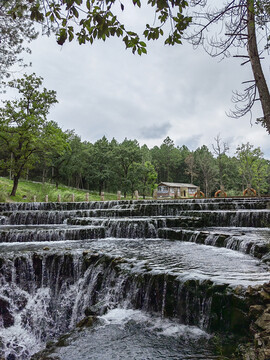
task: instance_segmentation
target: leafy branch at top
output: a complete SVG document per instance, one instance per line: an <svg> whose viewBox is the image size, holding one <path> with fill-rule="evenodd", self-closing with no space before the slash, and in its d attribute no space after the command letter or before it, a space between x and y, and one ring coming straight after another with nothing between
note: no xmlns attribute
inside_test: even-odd
<svg viewBox="0 0 270 360"><path fill-rule="evenodd" d="M14 19L27 16L32 20L43 24L48 30L56 29L57 39L58 44L62 45L67 41L71 41L76 38L80 44L91 43L98 39L106 40L107 38L116 36L122 39L126 47L131 49L133 53L141 54L146 53L146 44L137 33L126 28L126 25L118 20L117 11L126 11L123 3L115 0L54 0L50 1L46 0L40 1L35 0L27 1L19 0L12 8L9 13ZM185 16L182 11L189 5L186 0L148 0L148 5L152 7L155 17L154 25L146 24L143 33L145 40L155 40L162 36L165 36L165 44L172 45L181 43L181 38L184 31L191 21L191 17ZM132 4L136 7L141 7L141 0L132 0ZM169 23L169 31L165 34L164 27L165 23Z"/></svg>

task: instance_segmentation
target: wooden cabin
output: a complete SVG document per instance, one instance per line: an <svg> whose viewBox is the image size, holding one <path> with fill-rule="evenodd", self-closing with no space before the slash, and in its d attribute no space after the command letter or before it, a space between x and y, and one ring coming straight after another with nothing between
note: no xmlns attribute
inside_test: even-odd
<svg viewBox="0 0 270 360"><path fill-rule="evenodd" d="M175 195L180 198L186 198L193 197L197 190L198 189L196 185L183 183L177 183L163 182L159 184L158 185L157 192L157 196L160 197L175 197Z"/></svg>

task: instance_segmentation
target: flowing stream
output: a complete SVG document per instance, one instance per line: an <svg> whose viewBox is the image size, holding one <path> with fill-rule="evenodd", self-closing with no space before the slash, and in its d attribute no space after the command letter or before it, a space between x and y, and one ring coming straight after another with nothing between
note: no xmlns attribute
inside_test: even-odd
<svg viewBox="0 0 270 360"><path fill-rule="evenodd" d="M248 336L248 307L245 297L246 288L269 282L270 199L254 199L212 199L157 201L122 201L78 203L38 203L0 204L0 357L7 360L46 359L96 360L115 359L202 359L206 360L220 359L215 341L217 335L233 338ZM52 339L55 343L36 355Z"/></svg>

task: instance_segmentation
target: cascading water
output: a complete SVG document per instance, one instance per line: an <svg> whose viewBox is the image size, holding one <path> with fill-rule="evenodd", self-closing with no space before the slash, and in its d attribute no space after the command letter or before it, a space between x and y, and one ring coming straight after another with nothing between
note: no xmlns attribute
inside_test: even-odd
<svg viewBox="0 0 270 360"><path fill-rule="evenodd" d="M270 199L224 199L208 200L148 201L124 201L77 203L45 203L1 204L0 261L0 357L8 360L33 358L42 359L42 353L34 354L45 347L45 343L69 331L64 348L59 345L45 350L55 354L60 359L88 359L89 350L82 354L80 348L88 343L92 345L91 359L108 359L108 353L111 348L111 358L128 359L217 359L208 334L219 333L228 333L234 336L248 336L248 306L244 295L248 286L254 286L270 281L269 269L262 261L248 255L268 260L270 212L267 208ZM94 318L92 327L81 332L75 326L90 315ZM124 331L127 335L126 342L119 343ZM107 350L101 354L97 344L101 344ZM156 346L161 338L165 348ZM134 348L130 346L133 333ZM142 333L147 335L142 343ZM113 348L117 338L118 348Z"/></svg>

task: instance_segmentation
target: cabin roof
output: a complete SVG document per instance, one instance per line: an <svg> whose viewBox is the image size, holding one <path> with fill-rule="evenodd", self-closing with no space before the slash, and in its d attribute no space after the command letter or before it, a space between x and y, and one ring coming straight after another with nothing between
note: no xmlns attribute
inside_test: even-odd
<svg viewBox="0 0 270 360"><path fill-rule="evenodd" d="M192 184L182 183L176 183L166 182L162 182L158 184L158 186L163 185L170 187L184 187L193 188L197 188L197 186Z"/></svg>

